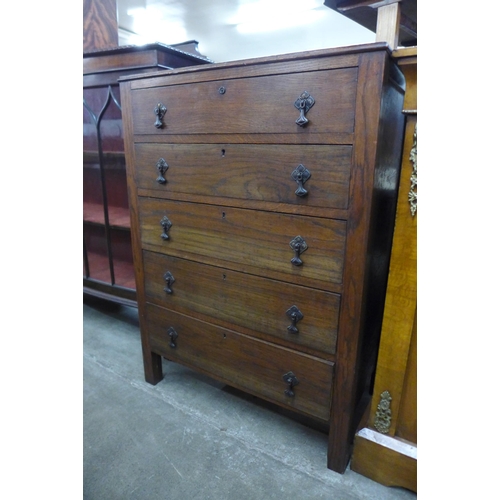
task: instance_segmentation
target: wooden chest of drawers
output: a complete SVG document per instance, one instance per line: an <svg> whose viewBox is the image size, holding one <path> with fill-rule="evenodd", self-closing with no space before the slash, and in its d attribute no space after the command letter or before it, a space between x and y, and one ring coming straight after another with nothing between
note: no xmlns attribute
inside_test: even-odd
<svg viewBox="0 0 500 500"><path fill-rule="evenodd" d="M188 68L122 78L121 86L134 257L146 381L155 384L162 378L161 358L179 362L233 386L300 413L329 424L328 468L343 473L349 460L354 433L368 401L376 358L387 277L402 143L404 78L391 61L387 46L381 43Z"/></svg>

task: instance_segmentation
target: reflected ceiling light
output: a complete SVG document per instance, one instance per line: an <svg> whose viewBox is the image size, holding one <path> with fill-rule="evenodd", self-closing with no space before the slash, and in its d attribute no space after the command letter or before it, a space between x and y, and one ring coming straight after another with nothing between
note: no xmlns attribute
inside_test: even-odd
<svg viewBox="0 0 500 500"><path fill-rule="evenodd" d="M171 44L181 42L187 40L187 34L182 19L176 16L165 18L165 12L153 6L146 8L138 8L128 9L127 14L133 18L133 31L142 42L141 43L161 42Z"/></svg>
<svg viewBox="0 0 500 500"><path fill-rule="evenodd" d="M240 33L256 33L277 30L296 26L305 25L317 21L325 15L328 11L323 5L323 0L257 0L253 2L240 5L238 12L232 21Z"/></svg>

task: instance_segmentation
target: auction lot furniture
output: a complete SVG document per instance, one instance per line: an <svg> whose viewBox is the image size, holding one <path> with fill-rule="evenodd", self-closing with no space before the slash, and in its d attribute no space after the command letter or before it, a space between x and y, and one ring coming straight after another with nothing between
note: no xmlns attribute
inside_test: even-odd
<svg viewBox="0 0 500 500"><path fill-rule="evenodd" d="M120 78L134 261L146 381L156 385L162 378L162 357L180 363L232 386L329 425L328 468L343 473L350 457L354 433L369 401L378 348L394 222L403 135L404 78L385 43L378 43L179 69Z"/></svg>

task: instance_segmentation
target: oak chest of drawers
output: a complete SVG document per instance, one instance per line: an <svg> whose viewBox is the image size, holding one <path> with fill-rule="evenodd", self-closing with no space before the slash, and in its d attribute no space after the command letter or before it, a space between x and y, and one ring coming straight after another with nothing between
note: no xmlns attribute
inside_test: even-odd
<svg viewBox="0 0 500 500"><path fill-rule="evenodd" d="M349 460L354 433L368 401L377 352L388 267L402 143L404 81L385 44L373 44L248 60L127 77L121 80L127 169L136 278L146 381L155 384L162 378L161 358L179 362L233 386L300 413L329 424L328 468L343 473Z"/></svg>

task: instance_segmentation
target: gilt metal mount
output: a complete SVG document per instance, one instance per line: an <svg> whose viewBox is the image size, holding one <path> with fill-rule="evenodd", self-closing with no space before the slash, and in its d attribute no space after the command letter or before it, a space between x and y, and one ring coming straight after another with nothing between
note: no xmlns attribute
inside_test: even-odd
<svg viewBox="0 0 500 500"><path fill-rule="evenodd" d="M408 199L410 206L410 211L412 216L416 215L417 207L417 191L416 193L417 185L417 126L415 123L415 128L413 136L413 144L410 153L409 158L413 166L413 170L410 179L410 190L408 195Z"/></svg>
<svg viewBox="0 0 500 500"><path fill-rule="evenodd" d="M375 416L374 426L379 433L388 434L391 424L392 414L390 407L390 405L392 398L389 391L384 391L380 396L380 401L377 407L377 410Z"/></svg>

